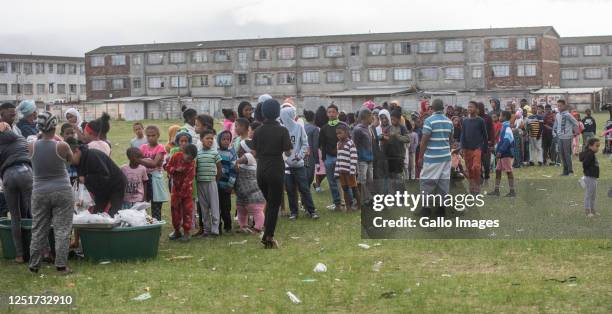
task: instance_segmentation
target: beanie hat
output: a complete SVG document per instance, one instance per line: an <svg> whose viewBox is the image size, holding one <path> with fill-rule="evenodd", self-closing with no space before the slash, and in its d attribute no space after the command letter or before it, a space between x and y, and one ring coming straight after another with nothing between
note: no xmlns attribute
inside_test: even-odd
<svg viewBox="0 0 612 314"><path fill-rule="evenodd" d="M23 116L27 116L31 114L35 111L36 111L36 106L34 101L32 100L25 100L21 101L17 108L17 109Z"/></svg>
<svg viewBox="0 0 612 314"><path fill-rule="evenodd" d="M185 131L180 131L175 135L174 140L175 145L179 146L179 141L181 137L185 136L188 138L188 142L191 143L192 141L192 135L189 133Z"/></svg>
<svg viewBox="0 0 612 314"><path fill-rule="evenodd" d="M269 120L273 120L277 119L280 115L280 106L279 102L275 100L270 98L270 99L264 101L261 106L262 110L262 114L264 118Z"/></svg>
<svg viewBox="0 0 612 314"><path fill-rule="evenodd" d="M272 99L272 97L268 94L264 94L260 95L258 99L258 103L262 103L266 101L267 100Z"/></svg>

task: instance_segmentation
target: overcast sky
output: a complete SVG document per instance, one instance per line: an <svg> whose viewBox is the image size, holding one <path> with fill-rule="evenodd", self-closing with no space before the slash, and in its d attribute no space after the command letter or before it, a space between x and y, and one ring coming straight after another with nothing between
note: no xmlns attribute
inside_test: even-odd
<svg viewBox="0 0 612 314"><path fill-rule="evenodd" d="M412 0L408 1L374 0L355 0L351 1L313 0L294 1L282 0L231 0L225 1L153 0L141 1L119 0L99 0L95 1L77 0L21 0L1 2L0 35L0 53L41 54L79 56L100 46L109 45L269 37L378 32L388 32L553 25L561 36L612 35L612 1L606 0Z"/></svg>

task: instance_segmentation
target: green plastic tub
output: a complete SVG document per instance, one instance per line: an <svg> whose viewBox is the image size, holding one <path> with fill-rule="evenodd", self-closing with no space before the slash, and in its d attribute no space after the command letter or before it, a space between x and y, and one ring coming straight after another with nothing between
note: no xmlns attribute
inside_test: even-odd
<svg viewBox="0 0 612 314"><path fill-rule="evenodd" d="M16 257L16 253L12 235L11 230L11 220L7 218L0 218L0 241L2 245L2 254L5 259L13 259ZM21 219L21 225L24 250L26 260L29 256L29 251L31 239L32 223L32 219Z"/></svg>
<svg viewBox="0 0 612 314"><path fill-rule="evenodd" d="M161 234L162 224L155 224L137 227L116 227L112 229L101 229L79 228L79 235L85 258L95 261L120 260L135 260L155 258L158 253L159 241Z"/></svg>

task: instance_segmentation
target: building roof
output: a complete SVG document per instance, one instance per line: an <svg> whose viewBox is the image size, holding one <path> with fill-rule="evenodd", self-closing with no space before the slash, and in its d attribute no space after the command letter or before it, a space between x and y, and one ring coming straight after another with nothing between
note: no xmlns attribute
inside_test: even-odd
<svg viewBox="0 0 612 314"><path fill-rule="evenodd" d="M541 89L530 92L533 94L590 94L598 92L601 92L603 88L543 88L545 89Z"/></svg>
<svg viewBox="0 0 612 314"><path fill-rule="evenodd" d="M84 62L84 57L55 56L40 55L24 54L4 54L0 53L0 60L20 60L43 61L56 61L79 62Z"/></svg>
<svg viewBox="0 0 612 314"><path fill-rule="evenodd" d="M110 99L102 100L106 103L125 102L139 102L152 101L165 99L176 98L176 96L142 96L140 97L126 97Z"/></svg>
<svg viewBox="0 0 612 314"><path fill-rule="evenodd" d="M258 46L262 47L269 46L321 44L327 43L368 42L402 40L437 39L445 39L473 37L506 36L533 35L541 35L547 33L551 33L555 36L559 36L553 26L540 26L536 27L498 28L455 30L411 32L378 33L337 35L271 38L204 41L127 45L103 46L88 52L85 55L96 54L121 53L200 49L249 47Z"/></svg>
<svg viewBox="0 0 612 314"><path fill-rule="evenodd" d="M612 36L584 36L582 37L564 37L560 38L560 41L559 41L561 45L566 44L587 44L608 43L612 43Z"/></svg>
<svg viewBox="0 0 612 314"><path fill-rule="evenodd" d="M338 97L359 96L381 96L394 95L403 93L407 93L413 90L409 87L396 87L392 88L373 88L355 89L332 93L328 94L329 97Z"/></svg>

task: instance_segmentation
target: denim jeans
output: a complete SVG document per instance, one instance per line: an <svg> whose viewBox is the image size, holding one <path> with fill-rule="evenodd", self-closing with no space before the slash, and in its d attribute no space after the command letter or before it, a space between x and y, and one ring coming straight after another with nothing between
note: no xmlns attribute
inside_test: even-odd
<svg viewBox="0 0 612 314"><path fill-rule="evenodd" d="M335 170L336 156L326 155L325 164L326 172L326 176L332 196L334 205L340 205L341 203L340 194L338 189L338 185L337 181L335 177Z"/></svg>
<svg viewBox="0 0 612 314"><path fill-rule="evenodd" d="M301 196L302 204L308 213L313 214L315 211L314 205L310 189L310 185L307 179L307 167L302 167L300 168L288 168L290 173L285 175L285 185L290 211L292 215L298 215L298 191Z"/></svg>

